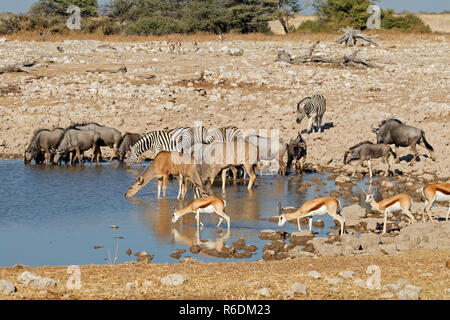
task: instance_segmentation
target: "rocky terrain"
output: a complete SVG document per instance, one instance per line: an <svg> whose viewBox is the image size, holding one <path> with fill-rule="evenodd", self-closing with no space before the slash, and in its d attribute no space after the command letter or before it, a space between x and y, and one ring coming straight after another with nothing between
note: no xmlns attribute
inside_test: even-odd
<svg viewBox="0 0 450 320"><path fill-rule="evenodd" d="M450 175L450 164L448 160L450 107L449 102L449 35L407 36L394 39L382 35L377 40L378 46L357 47L360 57L370 61L378 67L361 69L313 64L292 65L281 61L275 62L277 51L283 49L294 55L305 55L314 41L304 37L300 40L282 41L275 37L270 41L229 40L200 42L197 49L189 41L183 42L181 52L170 53L167 42L162 41L106 42L91 40L67 40L54 42L9 40L4 37L0 42L0 60L3 66L38 59L38 64L19 73L0 73L0 112L2 119L0 126L0 154L4 157L20 157L34 130L38 128L65 127L72 122L93 121L116 128L123 132L146 132L157 129L190 126L199 120L207 128L231 125L246 129L278 129L282 138L287 140L306 128L306 119L299 126L295 121L296 103L303 97L319 92L327 98L327 111L324 117L325 132L307 135L308 155L307 164L311 169L325 168L346 174L353 172L353 165L342 165L343 153L351 146L363 140L375 141L375 136L370 127L389 117L394 117L424 130L428 141L435 148L436 162L431 161L424 147L419 146L420 160L413 166L408 165L412 151L408 148L400 148L401 163L393 166L406 177L427 175L423 180L447 180ZM317 46L315 53L336 58L351 53L356 49L337 45L328 37ZM375 170L386 168L380 161L374 161Z"/></svg>

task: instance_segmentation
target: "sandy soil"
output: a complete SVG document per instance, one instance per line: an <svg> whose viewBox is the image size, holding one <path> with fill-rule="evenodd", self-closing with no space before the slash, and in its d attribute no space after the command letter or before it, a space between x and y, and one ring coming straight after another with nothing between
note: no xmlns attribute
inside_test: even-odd
<svg viewBox="0 0 450 320"><path fill-rule="evenodd" d="M81 290L67 290L66 283L69 276L66 266L50 267L26 267L19 265L8 268L0 268L0 279L5 279L15 284L17 292L8 295L0 294L0 299L234 299L344 299L382 299L383 295L392 291L382 286L389 284L395 284L400 278L415 286L422 288L420 299L450 300L449 268L445 266L450 254L450 250L434 250L432 251L415 251L392 256L320 257L315 259L306 257L302 258L264 262L212 263L188 262L173 264L150 264L134 263L118 265L96 265L80 266L81 274ZM25 271L28 271L36 275L54 279L57 283L56 288L36 289L19 284L16 278ZM362 288L355 284L355 279L366 281L373 274L366 274L369 265L378 265L381 270L381 289ZM185 276L187 281L177 286L168 286L161 284L161 278L174 273L179 273ZM307 285L306 294L289 295L287 292L295 281ZM338 273L345 270L354 272L354 278L344 278ZM318 271L323 278L315 279L306 275L313 270ZM326 278L341 279L342 284L329 284ZM270 293L268 297L257 292L266 287ZM129 290L125 285L131 281L135 286Z"/></svg>

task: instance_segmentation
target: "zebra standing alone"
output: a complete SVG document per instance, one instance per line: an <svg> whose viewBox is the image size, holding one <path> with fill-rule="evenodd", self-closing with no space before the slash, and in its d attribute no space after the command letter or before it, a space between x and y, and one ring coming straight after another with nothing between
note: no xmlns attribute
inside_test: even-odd
<svg viewBox="0 0 450 320"><path fill-rule="evenodd" d="M309 119L307 132L310 133L312 132L313 122L315 119L317 128L316 133L320 129L321 132L323 132L322 121L323 115L326 110L326 100L324 96L317 94L310 97L307 97L301 100L297 105L297 112L298 116L296 121L299 125L305 116Z"/></svg>

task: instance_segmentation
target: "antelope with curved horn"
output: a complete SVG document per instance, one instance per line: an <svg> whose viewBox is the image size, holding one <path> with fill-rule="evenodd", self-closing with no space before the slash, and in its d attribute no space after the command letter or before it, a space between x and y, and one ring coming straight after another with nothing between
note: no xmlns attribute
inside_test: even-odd
<svg viewBox="0 0 450 320"><path fill-rule="evenodd" d="M407 215L413 223L416 221L410 210L412 205L412 199L409 195L405 194L399 194L395 196L382 200L378 202L374 199L374 194L372 193L367 194L363 191L366 195L365 202L370 204L373 209L378 211L384 214L384 218L383 229L382 233L386 233L387 214L391 212L391 213L401 211Z"/></svg>
<svg viewBox="0 0 450 320"><path fill-rule="evenodd" d="M200 213L216 213L219 217L219 221L217 225L219 228L224 218L226 220L228 229L230 228L230 217L226 214L224 210L226 205L226 201L214 196L209 197L201 198L195 200L185 207L179 210L175 210L172 215L172 223L174 223L181 217L186 214L190 213L194 213L197 221L197 228L199 228L200 220Z"/></svg>
<svg viewBox="0 0 450 320"><path fill-rule="evenodd" d="M281 207L281 202L279 202L279 219L278 226L284 226L285 222L290 220L297 219L298 230L301 231L300 220L302 218L309 217L309 229L311 232L312 226L312 217L314 216L328 214L335 220L339 221L340 225L340 233L342 236L344 229L345 221L344 217L340 215L341 207L339 200L333 197L322 197L307 201L297 210L293 212L286 213L284 208Z"/></svg>
<svg viewBox="0 0 450 320"><path fill-rule="evenodd" d="M425 221L425 216L424 211L426 211L429 217L432 222L434 221L430 213L430 209L434 202L450 202L450 184L446 183L434 183L424 186L421 190L422 196L426 199L423 207L422 212L423 221ZM450 205L447 213L446 220L447 222L450 213Z"/></svg>

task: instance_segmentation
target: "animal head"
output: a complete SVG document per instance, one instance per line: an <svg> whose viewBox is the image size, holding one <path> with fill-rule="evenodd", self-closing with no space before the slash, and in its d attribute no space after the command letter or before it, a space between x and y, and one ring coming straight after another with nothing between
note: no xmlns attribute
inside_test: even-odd
<svg viewBox="0 0 450 320"><path fill-rule="evenodd" d="M366 197L365 201L366 203L370 203L374 198L374 194L372 193L368 193L370 194L365 193Z"/></svg>
<svg viewBox="0 0 450 320"><path fill-rule="evenodd" d="M37 151L30 148L27 148L24 153L24 163L26 164L32 161L33 158L37 155Z"/></svg>
<svg viewBox="0 0 450 320"><path fill-rule="evenodd" d="M180 216L179 217L178 212L175 208L174 206L173 209L173 210L171 222L174 223L178 220Z"/></svg>
<svg viewBox="0 0 450 320"><path fill-rule="evenodd" d="M148 181L146 182L143 176L141 174L136 180L129 188L125 194L125 197L130 197L134 195L140 191L146 184Z"/></svg>
<svg viewBox="0 0 450 320"><path fill-rule="evenodd" d="M278 211L279 217L278 226L280 226L280 227L284 225L286 221L286 215L284 209L281 204L281 202L279 202L278 207Z"/></svg>

